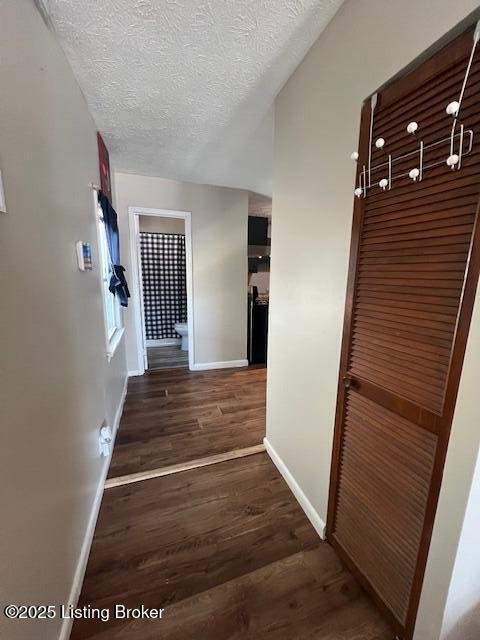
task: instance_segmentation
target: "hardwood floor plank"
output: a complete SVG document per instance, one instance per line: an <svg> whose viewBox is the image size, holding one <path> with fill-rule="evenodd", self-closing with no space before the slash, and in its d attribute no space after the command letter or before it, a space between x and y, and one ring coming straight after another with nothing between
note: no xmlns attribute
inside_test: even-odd
<svg viewBox="0 0 480 640"><path fill-rule="evenodd" d="M170 370L162 369L129 380L127 396L109 471L108 478L124 476L188 462L193 460L261 444L265 435L266 379L266 370L259 368L196 372L174 369Z"/></svg>
<svg viewBox="0 0 480 640"><path fill-rule="evenodd" d="M121 467L117 467L115 474L109 474L109 478L117 477L187 462L200 458L226 453L231 450L252 447L262 442L265 431L264 422L251 420L244 423L240 429L239 425L212 426L207 429L190 430L179 433L171 433L166 437L161 434L157 437L149 437L144 441L131 441L125 444L118 445L115 450L118 457L124 457L126 460ZM132 445L135 445L135 453L132 452Z"/></svg>
<svg viewBox="0 0 480 640"><path fill-rule="evenodd" d="M210 640L249 640L267 638L277 640L392 640L393 636L328 544L321 541L269 458L265 453L106 491L102 505L79 606L112 607L116 604L165 608L163 620L111 620L105 623L97 620L76 620L71 640L196 640L201 637Z"/></svg>
<svg viewBox="0 0 480 640"><path fill-rule="evenodd" d="M229 412L223 413L221 405L220 406L218 415L211 416L199 417L198 422L201 428L206 428L220 426L224 426L241 424L252 420L257 421L263 425L265 420L265 412L264 407L244 408Z"/></svg>
<svg viewBox="0 0 480 640"><path fill-rule="evenodd" d="M265 451L265 446L262 444L246 448L233 450L233 451L190 461L162 468L144 472L140 472L107 480L105 484L105 489L115 488L116 487L165 476L215 464L259 453Z"/></svg>
<svg viewBox="0 0 480 640"><path fill-rule="evenodd" d="M83 619L74 622L71 640L330 640L393 640L391 632L327 543L322 542L265 452L230 460L247 448L258 450L265 434L265 369L193 372L181 369L159 370L131 380L115 448L106 491L102 503L79 605L108 609L112 613L115 606L165 608L162 620L111 619L107 622ZM114 486L127 471L136 482Z"/></svg>
<svg viewBox="0 0 480 640"><path fill-rule="evenodd" d="M291 556L167 608L163 619L153 626L143 625L142 636L146 640L161 636L165 640L190 640L197 637L225 640L232 638L247 640L269 638L281 640L357 638L372 640L386 629L379 616L372 615L371 609L351 576L342 570L329 574L327 565L323 578L319 580L313 576L308 566L314 555L322 557L327 545L319 545L315 550ZM115 638L122 640L132 631L125 628Z"/></svg>

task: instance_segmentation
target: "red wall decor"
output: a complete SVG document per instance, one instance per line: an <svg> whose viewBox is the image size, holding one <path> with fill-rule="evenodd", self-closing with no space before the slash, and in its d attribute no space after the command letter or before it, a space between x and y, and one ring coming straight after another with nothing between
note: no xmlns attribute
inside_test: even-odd
<svg viewBox="0 0 480 640"><path fill-rule="evenodd" d="M110 174L109 155L108 150L100 133L97 131L97 138L99 158L100 184L101 190L108 198L111 204L112 203L111 182Z"/></svg>

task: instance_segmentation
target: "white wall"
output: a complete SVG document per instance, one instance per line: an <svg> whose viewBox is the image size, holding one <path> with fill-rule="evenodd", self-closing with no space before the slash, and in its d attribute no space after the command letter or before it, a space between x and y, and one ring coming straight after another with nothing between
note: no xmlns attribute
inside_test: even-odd
<svg viewBox="0 0 480 640"><path fill-rule="evenodd" d="M105 466L99 455L97 434L104 418L112 423L120 401L126 372L124 347L120 346L111 362L107 363L98 269L82 274L76 264L75 242L80 239L92 242L94 263L98 262L91 182L99 182L95 127L65 57L30 0L0 1L0 168L3 174L8 214L0 214L0 259L1 301L0 328L0 496L1 525L0 530L0 610L8 603L66 603L68 598L99 479ZM3 613L0 617L0 636L9 640L53 639L59 636L60 620L32 622L7 620Z"/></svg>
<svg viewBox="0 0 480 640"><path fill-rule="evenodd" d="M139 216L139 230L142 232L160 233L173 234L185 234L185 221L180 218L173 218L153 216Z"/></svg>
<svg viewBox="0 0 480 640"><path fill-rule="evenodd" d="M326 520L332 443L351 226L355 166L349 154L357 148L361 104L364 99L469 13L477 7L477 0L424 0L420 2L413 0L348 0L342 7L292 76L276 100L273 193L273 212L267 405L267 436L320 518ZM451 440L460 439L459 450L465 445L461 428L455 426ZM438 636L425 634L418 640L438 640ZM466 477L474 471L466 465L461 468Z"/></svg>
<svg viewBox="0 0 480 640"><path fill-rule="evenodd" d="M185 211L190 211L192 216L193 285L194 359L195 364L242 360L246 359L247 275L247 238L248 192L239 190L166 180L159 178L116 173L116 198L121 227L122 259L128 274L131 270L130 257L126 249L129 243L128 218L128 207L132 206ZM125 313L126 328L127 364L130 371L141 369L141 362L138 362L133 307Z"/></svg>
<svg viewBox="0 0 480 640"><path fill-rule="evenodd" d="M442 630L442 639L449 640L478 640L480 636L480 565L478 561L479 549L478 541L480 516L480 457L479 455L471 489L465 519L463 527L447 601Z"/></svg>

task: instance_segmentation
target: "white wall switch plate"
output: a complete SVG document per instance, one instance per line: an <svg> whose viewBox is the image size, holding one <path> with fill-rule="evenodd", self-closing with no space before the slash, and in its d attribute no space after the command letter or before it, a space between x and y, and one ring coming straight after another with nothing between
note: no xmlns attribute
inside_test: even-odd
<svg viewBox="0 0 480 640"><path fill-rule="evenodd" d="M3 183L1 170L0 172L0 212L5 213L7 213L5 197Z"/></svg>

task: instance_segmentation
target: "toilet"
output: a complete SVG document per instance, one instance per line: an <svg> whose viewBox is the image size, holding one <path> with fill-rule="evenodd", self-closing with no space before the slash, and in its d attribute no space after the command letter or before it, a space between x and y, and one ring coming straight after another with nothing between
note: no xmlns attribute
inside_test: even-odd
<svg viewBox="0 0 480 640"><path fill-rule="evenodd" d="M174 327L176 332L181 335L181 349L185 351L188 351L188 327L187 323L175 323Z"/></svg>

